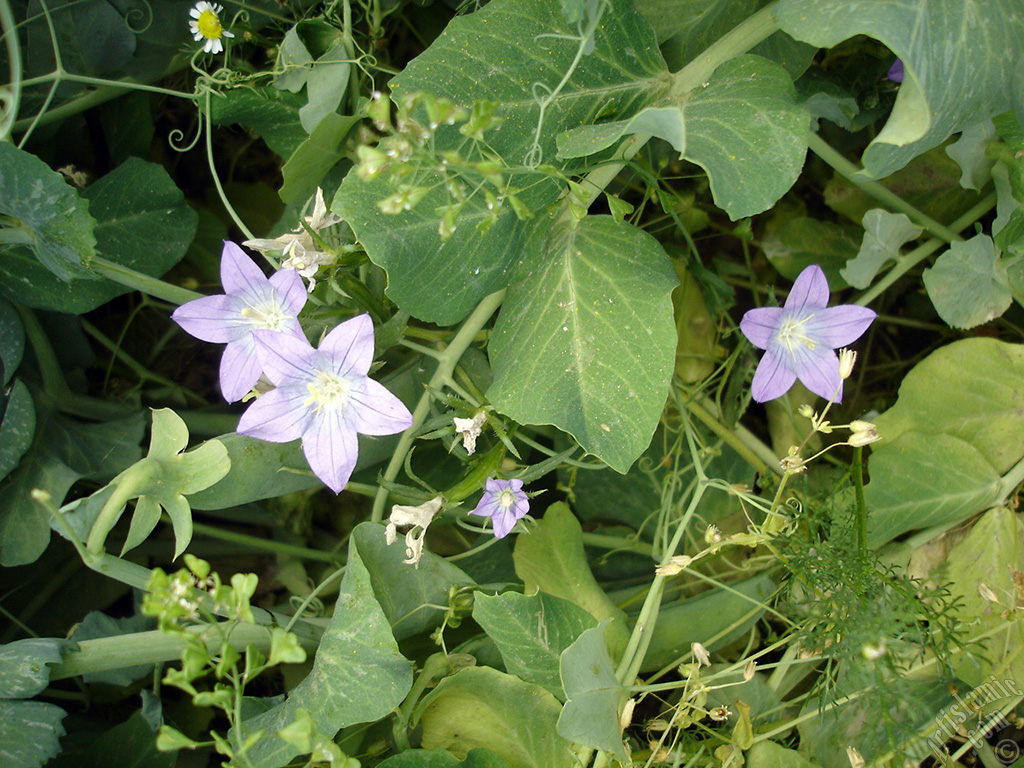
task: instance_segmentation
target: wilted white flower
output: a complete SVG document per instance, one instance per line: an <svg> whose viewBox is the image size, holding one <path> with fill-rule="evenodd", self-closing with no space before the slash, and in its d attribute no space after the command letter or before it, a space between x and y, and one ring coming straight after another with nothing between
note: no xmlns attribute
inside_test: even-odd
<svg viewBox="0 0 1024 768"><path fill-rule="evenodd" d="M403 527L410 526L410 530L405 534L406 552L406 558L403 562L418 567L421 556L427 528L432 521L442 505L442 498L438 496L418 506L412 506L394 505L386 529L386 542L390 545L397 539L397 527Z"/></svg>
<svg viewBox="0 0 1024 768"><path fill-rule="evenodd" d="M480 410L470 419L465 419L457 417L453 418L456 433L462 436L463 446L470 456L476 451L476 441L481 433L483 424L487 421L487 412Z"/></svg>

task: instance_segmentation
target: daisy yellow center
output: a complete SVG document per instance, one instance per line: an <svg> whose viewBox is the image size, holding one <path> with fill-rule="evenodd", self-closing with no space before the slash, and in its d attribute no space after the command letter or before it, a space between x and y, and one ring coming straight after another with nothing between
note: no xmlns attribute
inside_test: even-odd
<svg viewBox="0 0 1024 768"><path fill-rule="evenodd" d="M223 28L217 14L210 10L203 10L196 21L198 30L206 39L217 39L221 37Z"/></svg>
<svg viewBox="0 0 1024 768"><path fill-rule="evenodd" d="M510 509L515 505L516 498L513 492L507 488L498 493L497 500L498 504L504 509Z"/></svg>
<svg viewBox="0 0 1024 768"><path fill-rule="evenodd" d="M786 319L782 324L776 334L776 340L781 344L792 354L797 346L801 344L813 351L818 342L807 335L804 327L814 316L810 315L799 319L791 317Z"/></svg>
<svg viewBox="0 0 1024 768"><path fill-rule="evenodd" d="M270 301L258 306L248 305L240 310L240 315L249 320L254 329L277 331L285 331L286 324L294 318L289 314L276 302Z"/></svg>
<svg viewBox="0 0 1024 768"><path fill-rule="evenodd" d="M335 373L321 371L306 385L310 394L304 405L314 408L318 412L323 409L340 410L347 404L351 390L351 382Z"/></svg>

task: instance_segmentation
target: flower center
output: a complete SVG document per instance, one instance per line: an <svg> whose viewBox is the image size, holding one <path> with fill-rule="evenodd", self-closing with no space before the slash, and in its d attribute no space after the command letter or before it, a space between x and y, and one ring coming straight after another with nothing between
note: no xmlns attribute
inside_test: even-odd
<svg viewBox="0 0 1024 768"><path fill-rule="evenodd" d="M307 407L312 406L318 412L325 408L332 409L338 411L344 408L348 401L351 390L351 381L329 371L319 371L312 381L307 384L310 395L304 403Z"/></svg>
<svg viewBox="0 0 1024 768"><path fill-rule="evenodd" d="M287 323L295 318L285 311L274 297L257 305L249 304L240 310L241 316L248 319L254 330L284 331Z"/></svg>
<svg viewBox="0 0 1024 768"><path fill-rule="evenodd" d="M775 338L789 353L793 355L796 345L801 344L812 350L816 347L818 342L807 335L804 329L805 324L815 316L811 314L801 318L789 317L785 319L776 334Z"/></svg>
<svg viewBox="0 0 1024 768"><path fill-rule="evenodd" d="M222 36L223 28L217 14L209 10L203 10L197 21L197 27L199 32L207 39L217 39Z"/></svg>
<svg viewBox="0 0 1024 768"><path fill-rule="evenodd" d="M498 503L503 509L508 510L514 506L516 500L516 496L511 490L506 488L498 493L497 500Z"/></svg>

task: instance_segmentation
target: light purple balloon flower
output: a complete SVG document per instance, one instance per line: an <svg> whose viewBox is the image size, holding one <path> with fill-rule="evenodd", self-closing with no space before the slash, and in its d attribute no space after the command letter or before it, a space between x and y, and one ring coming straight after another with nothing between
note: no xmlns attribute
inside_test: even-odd
<svg viewBox="0 0 1024 768"><path fill-rule="evenodd" d="M254 387L262 372L256 353L252 334L257 330L279 331L298 339L306 340L296 316L305 304L307 293L299 273L293 270L281 270L267 278L257 265L235 244L225 240L221 263L221 279L225 294L205 297L186 303L173 312L171 317L189 334L204 341L227 344L220 366L220 386L227 402L236 402Z"/></svg>
<svg viewBox="0 0 1024 768"><path fill-rule="evenodd" d="M527 496L522 490L523 482L519 479L505 480L487 479L485 492L474 510L469 514L492 518L494 533L497 538L503 538L510 533L517 521L529 512L529 501Z"/></svg>
<svg viewBox="0 0 1024 768"><path fill-rule="evenodd" d="M887 76L889 80L898 83L902 83L905 75L904 65L901 59L897 58L888 71Z"/></svg>
<svg viewBox="0 0 1024 768"><path fill-rule="evenodd" d="M784 306L759 308L746 311L739 328L753 345L766 351L757 368L752 383L752 396L755 401L763 402L780 397L788 391L797 378L811 391L827 399L841 401L842 389L838 358L834 350L850 344L863 334L877 315L872 309L854 305L843 305L827 308L829 289L825 275L818 265L809 265L797 278Z"/></svg>
<svg viewBox="0 0 1024 768"><path fill-rule="evenodd" d="M256 353L265 374L277 387L258 397L242 416L237 429L239 433L271 442L287 442L301 438L304 453L313 472L334 492L340 492L348 482L357 460L357 434L388 435L404 431L412 425L413 419L405 405L382 385L367 377L374 353L373 325L369 315L364 314L343 322L328 333L317 350L306 339L259 329L253 332Z"/></svg>

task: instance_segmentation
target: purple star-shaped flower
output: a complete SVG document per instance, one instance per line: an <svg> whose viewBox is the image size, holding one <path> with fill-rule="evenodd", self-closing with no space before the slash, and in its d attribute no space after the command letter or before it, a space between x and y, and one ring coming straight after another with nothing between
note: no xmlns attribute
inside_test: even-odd
<svg viewBox="0 0 1024 768"><path fill-rule="evenodd" d="M267 278L257 265L236 244L225 241L222 253L221 278L225 294L205 297L186 303L173 312L172 317L187 333L204 341L227 344L220 366L220 385L227 402L236 402L254 387L262 372L256 353L252 334L258 330L278 331L299 339L306 340L296 316L305 304L307 294L301 278L295 270L282 270Z"/></svg>
<svg viewBox="0 0 1024 768"><path fill-rule="evenodd" d="M405 405L383 386L367 377L374 353L373 327L369 315L364 314L343 322L326 335L318 348L313 348L306 339L264 330L253 331L256 353L265 374L277 388L260 396L242 415L237 429L239 433L271 442L286 442L301 438L304 453L313 472L337 494L345 487L357 462L357 433L368 435L389 435L403 431L412 425L413 419Z"/></svg>
<svg viewBox="0 0 1024 768"><path fill-rule="evenodd" d="M797 278L783 307L759 308L746 311L739 328L753 345L766 351L757 368L752 383L752 396L755 401L763 402L780 397L788 391L797 378L811 391L827 399L841 401L842 389L838 358L834 350L852 343L864 333L876 316L875 311L856 305L843 305L827 308L830 288L820 266L812 265L804 269Z"/></svg>
<svg viewBox="0 0 1024 768"><path fill-rule="evenodd" d="M485 492L474 510L469 514L485 517L490 517L493 523L494 533L497 538L503 538L510 533L517 521L529 512L529 501L527 496L522 490L523 482L519 479L505 480L487 479Z"/></svg>

